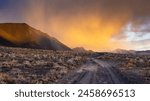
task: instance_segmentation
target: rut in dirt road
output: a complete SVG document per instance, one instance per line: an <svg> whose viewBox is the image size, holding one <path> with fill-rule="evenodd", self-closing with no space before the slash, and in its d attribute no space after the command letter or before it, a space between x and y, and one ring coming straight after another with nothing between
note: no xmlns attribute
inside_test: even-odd
<svg viewBox="0 0 150 101"><path fill-rule="evenodd" d="M98 66L92 63L92 61L88 61L87 63L78 69L74 71L73 71L60 81L59 83L63 83L76 84L92 84L97 83L96 70L97 72Z"/></svg>
<svg viewBox="0 0 150 101"><path fill-rule="evenodd" d="M95 59L91 59L89 60L88 60L86 64L82 66L78 69L74 71L73 71L58 82L58 83L77 84L118 84L122 83L116 74L114 73L112 67L111 69L111 64L106 62Z"/></svg>
<svg viewBox="0 0 150 101"><path fill-rule="evenodd" d="M107 70L107 75L109 75L112 80L113 83L116 84L121 84L122 82L115 72L114 71L112 67L113 64L109 62L99 60L95 59L93 59L94 62L98 64L103 68L105 68L106 72Z"/></svg>

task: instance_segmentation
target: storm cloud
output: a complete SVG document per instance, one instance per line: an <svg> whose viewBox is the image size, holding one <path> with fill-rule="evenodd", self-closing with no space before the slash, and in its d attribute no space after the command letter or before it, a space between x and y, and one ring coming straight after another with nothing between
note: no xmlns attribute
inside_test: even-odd
<svg viewBox="0 0 150 101"><path fill-rule="evenodd" d="M9 11L14 12L7 17L16 17L16 19L11 19L17 21L17 20L28 23L33 26L57 38L69 46L73 48L74 47L82 46L88 49L96 50L100 51L101 50L106 50L119 48L130 49L131 46L127 44L117 40L119 37L127 39L128 36L122 34L129 32L135 32L139 35L143 36L148 33L150 33L150 0L5 0L8 1L13 1L13 3L6 4L6 1L4 6L0 8L0 10L5 8ZM8 18L4 15L8 15L3 13L3 17ZM126 27L130 24L130 28ZM112 40L115 36L116 40ZM16 3L19 1L21 3ZM0 16L2 16L1 12Z"/></svg>

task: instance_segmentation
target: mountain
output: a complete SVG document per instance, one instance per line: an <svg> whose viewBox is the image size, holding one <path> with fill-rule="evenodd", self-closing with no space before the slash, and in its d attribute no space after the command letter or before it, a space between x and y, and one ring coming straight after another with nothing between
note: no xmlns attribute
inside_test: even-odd
<svg viewBox="0 0 150 101"><path fill-rule="evenodd" d="M87 50L82 47L75 47L77 48L73 48L74 53L75 52L83 53L87 52L91 53L95 52L91 50Z"/></svg>
<svg viewBox="0 0 150 101"><path fill-rule="evenodd" d="M137 51L136 53L143 55L150 55L150 50L147 50L143 51Z"/></svg>
<svg viewBox="0 0 150 101"><path fill-rule="evenodd" d="M0 26L0 45L13 47L30 48L37 49L41 49L58 50L71 50L71 49L62 43L58 41L58 40L52 37L51 37L47 34L35 29L36 28L31 27L25 23L1 23Z"/></svg>
<svg viewBox="0 0 150 101"><path fill-rule="evenodd" d="M73 49L73 51L78 52L86 52L86 50L82 47L77 47Z"/></svg>
<svg viewBox="0 0 150 101"><path fill-rule="evenodd" d="M126 54L136 54L136 51L132 50L127 50L121 49L117 49L112 52L113 53Z"/></svg>

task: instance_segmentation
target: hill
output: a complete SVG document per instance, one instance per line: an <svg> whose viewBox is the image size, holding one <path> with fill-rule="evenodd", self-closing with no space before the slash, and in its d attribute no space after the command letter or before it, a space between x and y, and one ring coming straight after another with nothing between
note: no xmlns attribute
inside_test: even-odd
<svg viewBox="0 0 150 101"><path fill-rule="evenodd" d="M32 27L31 27L25 23L4 23L0 24L0 45L12 47L30 48L38 49L42 49L57 50L71 50L71 49L59 41L55 38L51 37L47 34L40 31Z"/></svg>

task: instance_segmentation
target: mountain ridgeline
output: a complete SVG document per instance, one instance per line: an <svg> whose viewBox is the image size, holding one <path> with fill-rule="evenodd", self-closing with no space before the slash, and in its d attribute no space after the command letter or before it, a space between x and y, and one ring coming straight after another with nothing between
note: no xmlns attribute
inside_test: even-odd
<svg viewBox="0 0 150 101"><path fill-rule="evenodd" d="M63 50L61 51L71 50L71 49L62 43L60 42L56 39L52 37L51 37L47 34L35 29L24 23L4 23L0 24L0 45L12 47L29 48L37 49L41 49L56 50Z"/></svg>

